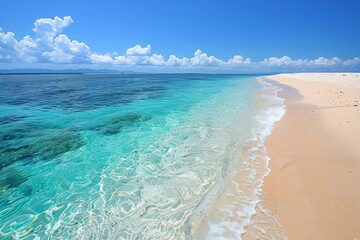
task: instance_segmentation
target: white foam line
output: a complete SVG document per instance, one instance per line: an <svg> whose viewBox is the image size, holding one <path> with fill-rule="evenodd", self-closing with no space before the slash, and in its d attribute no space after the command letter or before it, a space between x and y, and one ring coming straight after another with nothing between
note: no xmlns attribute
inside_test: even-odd
<svg viewBox="0 0 360 240"><path fill-rule="evenodd" d="M270 134L276 122L280 121L285 113L284 99L280 98L277 93L282 90L282 89L266 81L262 78L257 78L258 83L262 85L265 88L262 90L273 90L274 95L269 98L268 96L262 96L262 99L265 99L270 104L265 111L261 111L257 118L259 125L260 131L257 129L253 131L253 138L248 141L250 143L256 143L256 146L248 149L252 156L245 160L256 161L260 156L265 162L265 167L266 167L264 175L257 178L257 173L255 169L249 168L244 169L249 172L249 179L246 181L255 181L255 189L252 189L255 193L250 196L240 196L244 194L236 180L232 180L231 183L236 185L237 197L238 201L245 200L247 201L245 202L232 203L225 206L221 206L221 212L227 215L219 222L208 222L209 226L209 232L206 239L242 239L242 237L246 232L245 228L254 224L252 217L257 214L256 209L261 202L260 198L265 177L270 173L269 164L270 159L266 154L265 143L267 138ZM281 239L287 239L282 233L278 233ZM242 221L231 221L234 216ZM256 229L261 232L266 232L266 230ZM268 215L268 211L265 210L262 212ZM255 153L260 150L260 153Z"/></svg>

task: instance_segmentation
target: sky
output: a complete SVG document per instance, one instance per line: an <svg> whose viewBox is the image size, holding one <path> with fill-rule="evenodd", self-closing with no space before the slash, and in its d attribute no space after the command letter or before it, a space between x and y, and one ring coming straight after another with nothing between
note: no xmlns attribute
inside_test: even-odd
<svg viewBox="0 0 360 240"><path fill-rule="evenodd" d="M0 2L0 69L29 68L68 69L76 68L111 69L156 72L218 72L241 73L323 71L360 71L360 0L297 0L192 0L172 1L147 0L117 1L113 0L93 1L12 0Z"/></svg>

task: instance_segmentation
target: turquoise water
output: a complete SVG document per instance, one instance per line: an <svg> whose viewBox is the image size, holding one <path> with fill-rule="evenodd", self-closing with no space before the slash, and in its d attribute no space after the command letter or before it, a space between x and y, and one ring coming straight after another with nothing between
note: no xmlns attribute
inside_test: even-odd
<svg viewBox="0 0 360 240"><path fill-rule="evenodd" d="M191 221L211 199L211 193L221 191L231 162L235 160L236 153L254 135L254 127L258 121L255 116L266 107L256 99L257 92L263 88L251 75L149 74L43 74L39 75L0 75L0 82L0 237L5 238L32 239L36 237L54 239L190 239Z"/></svg>

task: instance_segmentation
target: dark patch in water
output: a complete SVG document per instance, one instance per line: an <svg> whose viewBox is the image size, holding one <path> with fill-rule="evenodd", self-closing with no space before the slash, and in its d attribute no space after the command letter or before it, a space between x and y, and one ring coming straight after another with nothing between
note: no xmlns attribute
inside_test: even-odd
<svg viewBox="0 0 360 240"><path fill-rule="evenodd" d="M50 109L58 108L79 111L94 109L105 106L109 106L121 104L125 105L134 101L150 98L158 98L163 96L163 92L167 90L171 84L167 81L163 81L163 76L138 75L111 74L89 75L70 75L64 76L43 74L45 75L35 75L3 76L0 82L0 88L2 91L0 95L0 104L20 105L33 107L33 106Z"/></svg>
<svg viewBox="0 0 360 240"><path fill-rule="evenodd" d="M47 94L51 96L55 94L59 94L59 95L63 94L65 95L71 93L73 93L79 91L78 89L66 88L68 89L61 89L57 90L44 93L45 94Z"/></svg>
<svg viewBox="0 0 360 240"><path fill-rule="evenodd" d="M21 161L24 163L28 163L41 160L50 160L63 153L77 149L85 145L85 143L79 133L75 132L70 129L57 129L39 125L29 124L16 128L12 128L6 131L0 133L0 170L5 167L10 165L17 161Z"/></svg>
<svg viewBox="0 0 360 240"><path fill-rule="evenodd" d="M164 91L166 88L159 86L150 86L146 87L139 87L132 90L133 93L142 93L147 92L145 93L153 92L157 92Z"/></svg>
<svg viewBox="0 0 360 240"><path fill-rule="evenodd" d="M85 145L85 143L79 133L77 133L67 130L64 131L58 132L59 135L47 138L45 141L49 142L46 144L44 144L44 149L43 147L41 152L42 156L41 157L45 160L51 159L63 153L77 149ZM47 151L50 150L52 151Z"/></svg>
<svg viewBox="0 0 360 240"><path fill-rule="evenodd" d="M10 167L11 168L2 169L0 172L0 189L16 188L17 187L23 183L27 181L27 177L22 173L14 168Z"/></svg>
<svg viewBox="0 0 360 240"><path fill-rule="evenodd" d="M3 125L13 123L21 120L25 118L25 116L11 115L7 116L0 117L0 125Z"/></svg>
<svg viewBox="0 0 360 240"><path fill-rule="evenodd" d="M24 195L24 196L28 196L32 194L32 191L33 189L31 185L26 185L22 190L22 191Z"/></svg>
<svg viewBox="0 0 360 240"><path fill-rule="evenodd" d="M141 122L147 121L153 118L149 115L131 114L127 115L121 117L112 119L110 122L105 125L97 127L96 130L100 131L102 134L107 135L111 135L119 133L123 128L128 127L134 127Z"/></svg>

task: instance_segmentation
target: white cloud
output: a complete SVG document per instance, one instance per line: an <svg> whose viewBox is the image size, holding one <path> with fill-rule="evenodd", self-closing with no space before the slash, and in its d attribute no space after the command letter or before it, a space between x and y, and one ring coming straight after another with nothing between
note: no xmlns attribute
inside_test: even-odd
<svg viewBox="0 0 360 240"><path fill-rule="evenodd" d="M349 65L358 64L360 64L350 60L344 61L337 57L328 58L322 57L318 57L320 58L310 60L306 59L298 59L294 60L288 56L284 56L280 58L274 57L267 58L260 62L258 63L261 65L267 67L289 67L291 70L291 67L296 69L297 68L304 68L313 69L321 67L325 68L336 67L343 67Z"/></svg>
<svg viewBox="0 0 360 240"><path fill-rule="evenodd" d="M284 56L280 58L274 57L272 57L264 59L261 63L269 66L273 66L290 65L292 63L292 59L291 58L287 56Z"/></svg>
<svg viewBox="0 0 360 240"><path fill-rule="evenodd" d="M131 47L126 50L124 55L120 55L116 52L110 53L94 53L86 43L77 40L73 40L61 32L74 22L71 16L66 16L63 18L57 17L52 18L40 18L35 21L33 30L34 38L28 35L18 41L13 32L5 32L0 27L0 62L25 63L78 64L114 65L127 66L147 66L190 69L217 69L222 70L251 69L252 71L263 70L268 71L284 70L292 71L301 70L324 69L351 70L360 69L360 58L358 57L344 61L337 57L328 58L322 57L314 59L293 59L289 56L277 57L270 57L260 61L253 61L249 58L239 55L235 55L226 61L206 53L198 49L192 57L178 57L172 53L166 60L162 54L152 53L151 45L142 46L138 44Z"/></svg>
<svg viewBox="0 0 360 240"><path fill-rule="evenodd" d="M113 64L122 65L135 65L135 61L134 63L133 59L130 58L125 56L116 56L115 58L114 56L114 60Z"/></svg>
<svg viewBox="0 0 360 240"><path fill-rule="evenodd" d="M244 58L243 56L239 55L235 55L234 57L229 59L227 63L227 64L232 65L238 65L249 64L251 63L251 59L249 58Z"/></svg>
<svg viewBox="0 0 360 240"><path fill-rule="evenodd" d="M348 60L344 61L343 65L344 64L346 66L356 65L360 65L360 58L356 57L355 58Z"/></svg>
<svg viewBox="0 0 360 240"><path fill-rule="evenodd" d="M154 54L150 56L149 56L146 60L145 64L152 65L164 65L165 61L164 62L164 57L162 55L158 54Z"/></svg>
<svg viewBox="0 0 360 240"><path fill-rule="evenodd" d="M15 34L11 32L0 32L0 61L6 61L4 62L10 61L14 58L16 58L16 53L18 50L18 43L15 37Z"/></svg>
<svg viewBox="0 0 360 240"><path fill-rule="evenodd" d="M42 18L38 19L35 21L33 31L36 33L37 37L47 43L52 41L56 35L62 32L62 30L74 22L71 16L66 16L62 19L57 16L53 19L49 18Z"/></svg>
<svg viewBox="0 0 360 240"><path fill-rule="evenodd" d="M190 59L190 66L209 66L214 67L219 65L223 63L223 61L214 57L215 56L209 56L205 53L204 53L199 49L195 51L194 55L195 56Z"/></svg>
<svg viewBox="0 0 360 240"><path fill-rule="evenodd" d="M132 47L128 49L127 48L126 55L129 56L139 56L150 55L151 53L151 46L149 45L146 46L148 47L143 47L140 45L136 45Z"/></svg>
<svg viewBox="0 0 360 240"><path fill-rule="evenodd" d="M90 49L85 43L74 40L70 40L65 34L61 34L54 38L54 43L52 47L51 51L46 51L41 54L51 62L58 63L78 63L87 62L90 53Z"/></svg>
<svg viewBox="0 0 360 240"><path fill-rule="evenodd" d="M341 64L343 61L337 57L335 57L328 59L323 57L319 57L319 58L312 60L309 61L309 64L312 65L329 66L333 66L339 64Z"/></svg>
<svg viewBox="0 0 360 240"><path fill-rule="evenodd" d="M113 57L109 54L100 54L92 53L90 56L90 60L92 63L99 64L115 64L115 61Z"/></svg>
<svg viewBox="0 0 360 240"><path fill-rule="evenodd" d="M181 58L178 58L178 57L174 55L170 55L168 59L165 64L169 66L180 66L185 67L189 65L190 61L190 59L185 57Z"/></svg>
<svg viewBox="0 0 360 240"><path fill-rule="evenodd" d="M288 56L284 56L280 58L274 57L266 58L262 61L259 63L267 66L303 66L307 64L307 60L297 59L299 60L294 60Z"/></svg>
<svg viewBox="0 0 360 240"><path fill-rule="evenodd" d="M15 34L11 32L3 33L5 32L0 32L0 61L25 62L35 63L40 62L63 63L80 63L88 61L90 49L85 43L69 39L65 34L60 34L64 28L73 23L73 19L69 16L67 16L62 19L56 16L54 19L46 18L42 18L35 21L33 30L36 37L34 38L28 35L19 41L15 38Z"/></svg>

